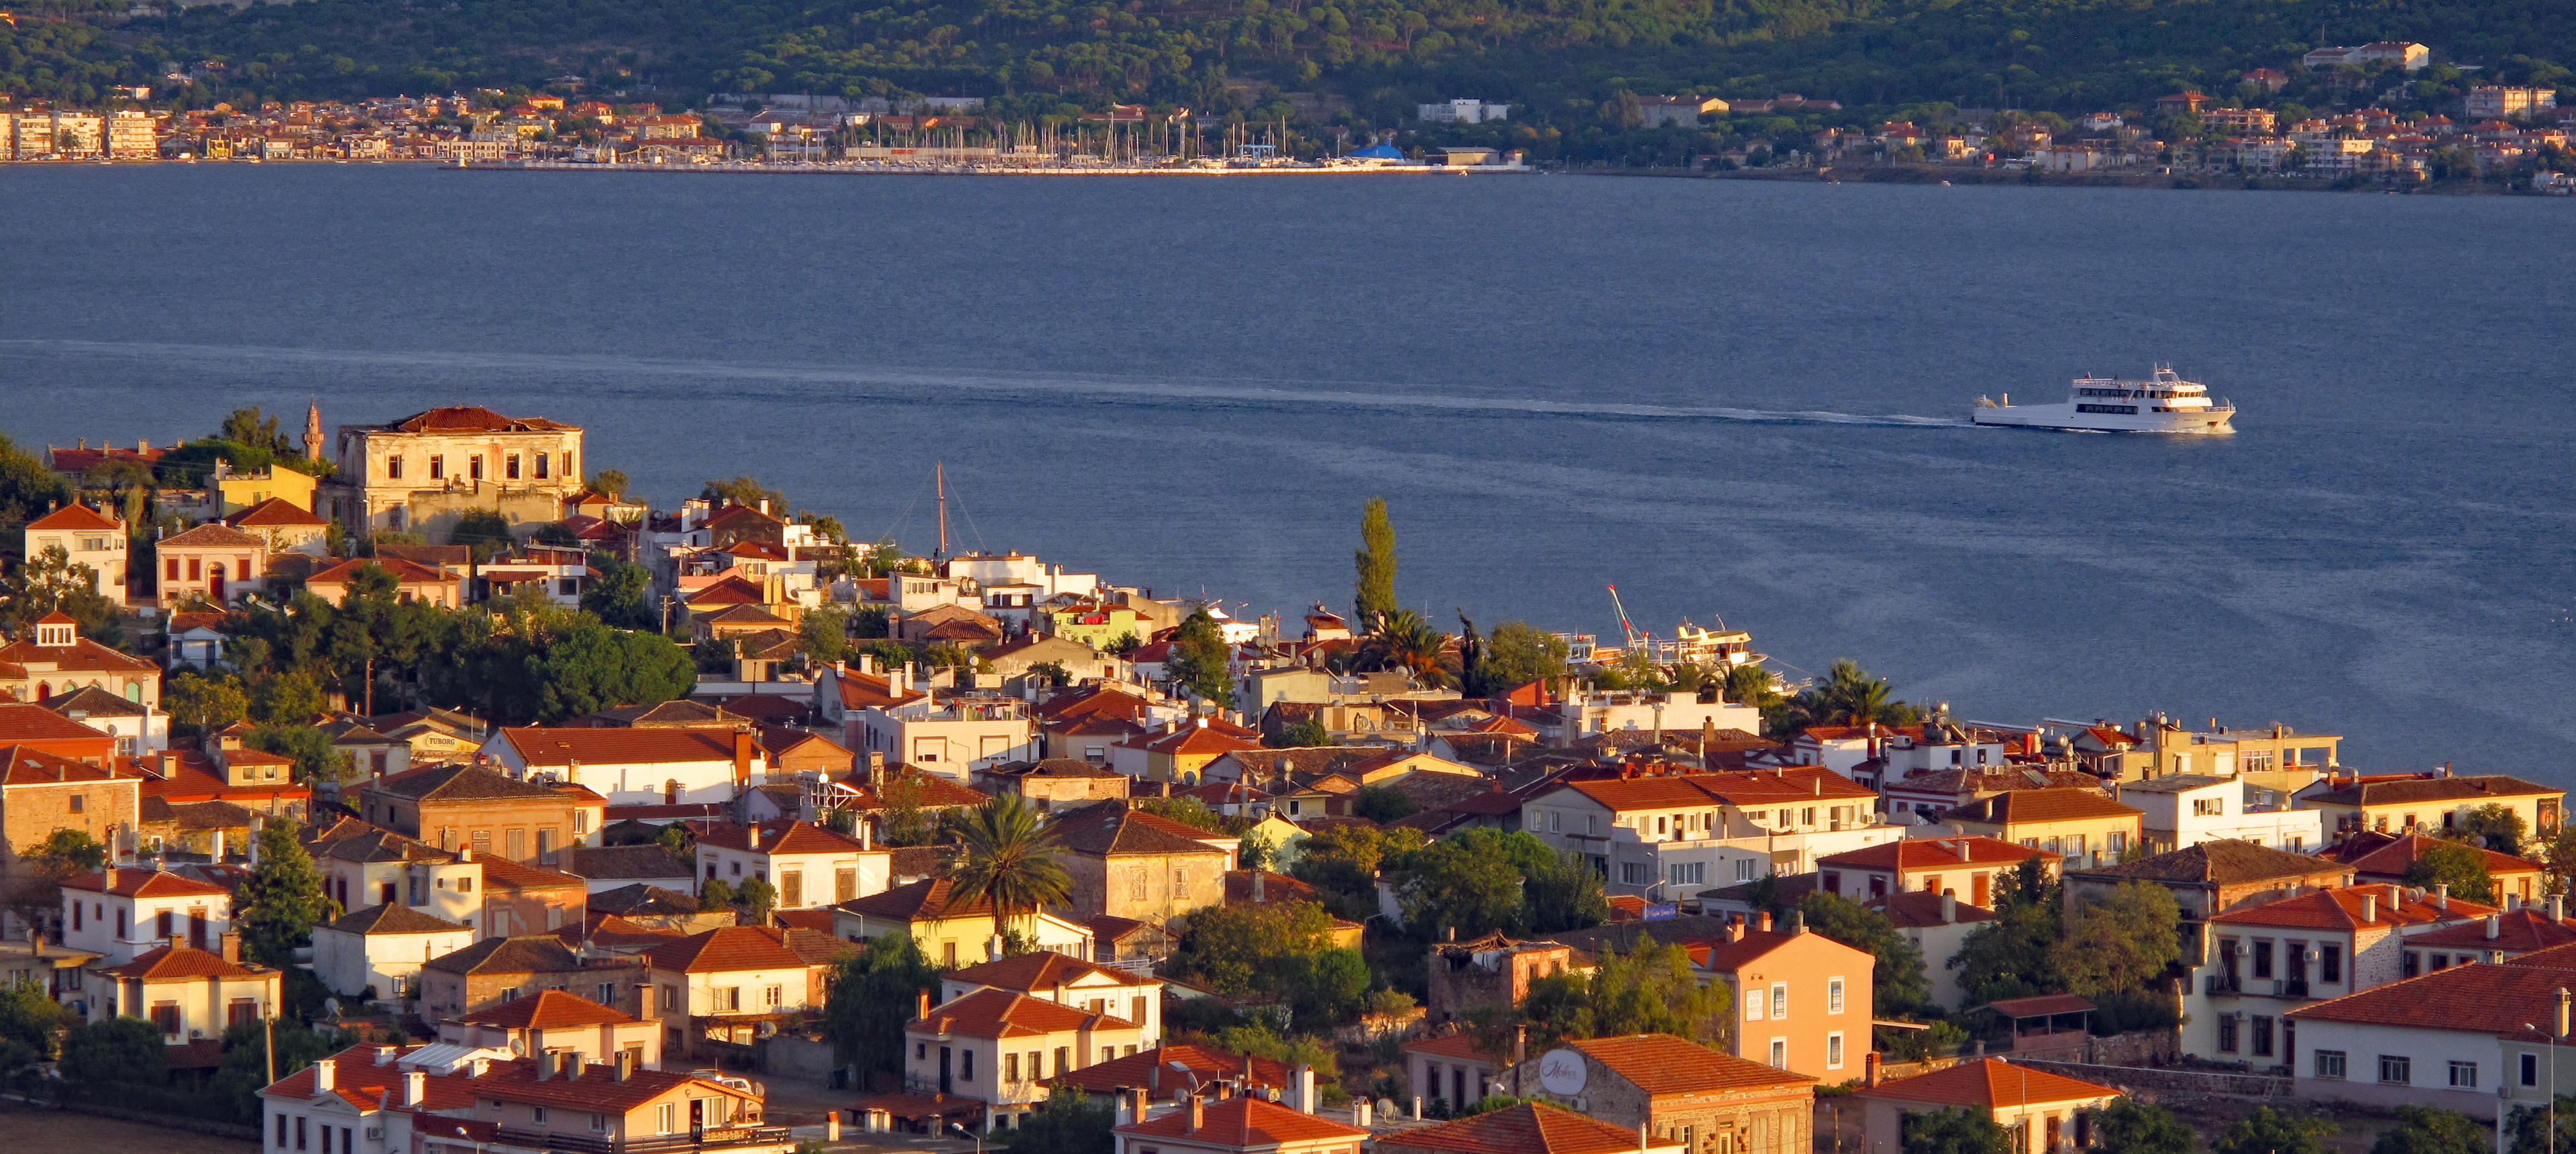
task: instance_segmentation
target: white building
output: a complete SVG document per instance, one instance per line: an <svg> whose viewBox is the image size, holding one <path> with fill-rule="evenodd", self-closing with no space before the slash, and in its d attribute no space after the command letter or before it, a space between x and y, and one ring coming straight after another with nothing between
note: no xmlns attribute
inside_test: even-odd
<svg viewBox="0 0 2576 1154"><path fill-rule="evenodd" d="M2161 853L2222 839L2242 840L2285 852L2310 853L2324 846L2322 811L2292 807L2288 797L2237 779L2204 775L2169 775L2114 786L2114 800L2141 810L2148 853Z"/></svg>
<svg viewBox="0 0 2576 1154"><path fill-rule="evenodd" d="M967 783L974 771L1014 761L1037 760L1036 732L1022 700L995 693L950 691L865 707L849 725L862 752L883 752L889 760L905 762L925 771ZM893 672L895 691L905 693L904 674Z"/></svg>
<svg viewBox="0 0 2576 1154"><path fill-rule="evenodd" d="M633 728L503 727L491 734L480 751L512 777L583 786L605 797L610 806L727 803L768 775L766 754L752 733L728 728Z"/></svg>
<svg viewBox="0 0 2576 1154"><path fill-rule="evenodd" d="M750 877L767 881L777 891L776 910L816 909L884 892L891 884L891 852L868 847L864 822L855 838L802 821L780 821L745 825L725 824L700 830L697 842L697 861L706 881L720 880L737 889Z"/></svg>
<svg viewBox="0 0 2576 1154"><path fill-rule="evenodd" d="M1522 829L1562 852L1581 853L1607 880L1610 891L1665 901L1764 876L1810 872L1819 858L1901 839L1902 827L1879 824L1874 794L1821 767L1573 782L1531 798L1522 810Z"/></svg>
<svg viewBox="0 0 2576 1154"><path fill-rule="evenodd" d="M1512 106L1508 104L1489 104L1473 98L1461 98L1439 103L1426 103L1418 106L1418 119L1427 122L1452 123L1477 123L1505 120Z"/></svg>
<svg viewBox="0 0 2576 1154"><path fill-rule="evenodd" d="M1921 951L1934 1002L1954 1013L1969 1008L1969 993L1963 985L1960 970L1945 963L1959 953L1967 935L1996 917L1991 910L1958 900L1953 894L1914 890L1888 893L1869 898L1866 905L1887 915L1898 932Z"/></svg>
<svg viewBox="0 0 2576 1154"><path fill-rule="evenodd" d="M1661 731L1678 737L1696 733L1712 722L1719 730L1732 729L1747 733L1759 733L1762 723L1759 709L1723 700L1700 701L1698 694L1584 690L1559 705L1561 741L1616 731Z"/></svg>
<svg viewBox="0 0 2576 1154"><path fill-rule="evenodd" d="M110 868L101 872L76 876L62 882L62 944L71 949L100 954L100 965L118 965L164 945L173 944L208 951L214 950L220 935L231 930L231 894L221 887L156 870Z"/></svg>
<svg viewBox="0 0 2576 1154"><path fill-rule="evenodd" d="M2411 1104L2455 1110L2480 1119L2495 1119L2501 1106L2540 1106L2576 1080L2576 1053L2568 1044L2570 986L2576 986L2576 950L2562 947L2524 956L2507 965L2459 965L2418 978L2290 1010L2298 1052L2285 1055L2299 1097L2388 1107Z"/></svg>
<svg viewBox="0 0 2576 1154"><path fill-rule="evenodd" d="M363 908L314 929L312 970L333 993L343 999L356 998L371 990L375 1002L394 1006L417 997L420 970L428 960L471 946L476 939L476 930L395 902Z"/></svg>
<svg viewBox="0 0 2576 1154"><path fill-rule="evenodd" d="M125 598L128 540L125 522L76 501L25 525L23 557L33 561L49 548L62 548L72 564L87 566L92 572L91 590L121 603Z"/></svg>
<svg viewBox="0 0 2576 1154"><path fill-rule="evenodd" d="M2465 112L2472 120L2526 117L2556 106L2556 92L2555 88L2535 87L2479 86L2471 88L2466 98Z"/></svg>
<svg viewBox="0 0 2576 1154"><path fill-rule="evenodd" d="M982 989L999 989L1088 1012L1122 1018L1142 1027L1145 1047L1159 1045L1162 1037L1161 1007L1164 983L1153 976L1112 969L1054 951L1040 950L949 971L942 975L941 1001L952 1001Z"/></svg>
<svg viewBox="0 0 2576 1154"><path fill-rule="evenodd" d="M154 159L158 154L153 118L147 113L135 110L121 110L112 114L106 122L107 152L111 159Z"/></svg>

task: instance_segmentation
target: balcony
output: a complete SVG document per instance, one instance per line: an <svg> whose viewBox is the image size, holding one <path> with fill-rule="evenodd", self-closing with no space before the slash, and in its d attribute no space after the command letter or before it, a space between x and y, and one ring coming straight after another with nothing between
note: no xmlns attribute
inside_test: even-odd
<svg viewBox="0 0 2576 1154"><path fill-rule="evenodd" d="M697 1132L618 1140L595 1136L525 1130L502 1127L495 1131L495 1144L574 1154L686 1154L690 1152L729 1150L763 1147L792 1147L795 1141L789 1127L779 1126L710 1127Z"/></svg>
<svg viewBox="0 0 2576 1154"><path fill-rule="evenodd" d="M2234 996L2242 993L2240 980L2233 974L2213 974L2205 977L2204 993L2208 996Z"/></svg>
<svg viewBox="0 0 2576 1154"><path fill-rule="evenodd" d="M2274 996L2304 998L2309 996L2309 982L2303 978L2292 978L2288 979L2277 979L2272 982Z"/></svg>

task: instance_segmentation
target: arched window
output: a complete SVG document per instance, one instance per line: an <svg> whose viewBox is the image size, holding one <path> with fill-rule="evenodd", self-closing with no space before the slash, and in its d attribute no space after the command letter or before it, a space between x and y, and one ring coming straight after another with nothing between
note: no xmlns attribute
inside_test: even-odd
<svg viewBox="0 0 2576 1154"><path fill-rule="evenodd" d="M143 687L140 681L128 681L124 687L124 695L127 700L138 703L142 702L143 692Z"/></svg>
<svg viewBox="0 0 2576 1154"><path fill-rule="evenodd" d="M52 690L50 684L45 682L40 682L36 688L36 701L40 703L49 700Z"/></svg>
<svg viewBox="0 0 2576 1154"><path fill-rule="evenodd" d="M664 789L664 804L669 805L679 804L679 800L681 788L680 783L674 779L666 781Z"/></svg>

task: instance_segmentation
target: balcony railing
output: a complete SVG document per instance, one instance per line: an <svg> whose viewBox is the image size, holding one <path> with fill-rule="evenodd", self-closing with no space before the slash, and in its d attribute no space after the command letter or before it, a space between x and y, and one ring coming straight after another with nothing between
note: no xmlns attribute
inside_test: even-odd
<svg viewBox="0 0 2576 1154"><path fill-rule="evenodd" d="M2241 993L2240 982L2236 975L2224 974L2206 975L2204 991L2207 996L2236 995Z"/></svg>
<svg viewBox="0 0 2576 1154"><path fill-rule="evenodd" d="M495 1131L496 1143L576 1154L675 1154L794 1143L791 1129L783 1126L709 1127L697 1132L617 1140L585 1135L500 1128Z"/></svg>
<svg viewBox="0 0 2576 1154"><path fill-rule="evenodd" d="M2303 978L2290 978L2273 981L2273 992L2275 996L2298 997L2309 997L2309 982Z"/></svg>

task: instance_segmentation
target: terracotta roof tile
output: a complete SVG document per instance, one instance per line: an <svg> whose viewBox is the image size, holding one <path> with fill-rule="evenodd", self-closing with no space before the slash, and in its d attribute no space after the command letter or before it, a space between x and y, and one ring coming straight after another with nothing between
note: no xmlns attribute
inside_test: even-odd
<svg viewBox="0 0 2576 1154"><path fill-rule="evenodd" d="M1427 1150L1455 1154L1634 1154L1641 1150L1638 1132L1542 1103L1526 1103L1458 1120L1394 1132L1377 1139L1380 1152ZM1645 1154L1682 1149L1679 1142L1667 1141L1645 1147Z"/></svg>
<svg viewBox="0 0 2576 1154"><path fill-rule="evenodd" d="M2289 1018L2492 1034L2500 1037L2531 1038L2522 1025L2541 1021L2559 988L2576 984L2576 946L2557 946L2509 959L2502 964L2454 966L2334 999L2294 1008L2286 1013Z"/></svg>
<svg viewBox="0 0 2576 1154"><path fill-rule="evenodd" d="M575 760L592 766L728 761L734 756L733 731L670 728L503 727L501 735L530 767L561 767Z"/></svg>
<svg viewBox="0 0 2576 1154"><path fill-rule="evenodd" d="M468 1023L512 1029L562 1029L605 1024L629 1024L639 1022L637 1018L618 1010L561 990L548 989L529 997L518 998L486 1009L466 1014L461 1020Z"/></svg>
<svg viewBox="0 0 2576 1154"><path fill-rule="evenodd" d="M2144 812L2117 802L2096 789L2074 788L2052 788L2008 791L1949 810L1944 820L2003 825L2101 819L2141 819Z"/></svg>
<svg viewBox="0 0 2576 1154"><path fill-rule="evenodd" d="M1858 1095L1899 1101L1988 1108L2067 1102L2120 1096L2122 1092L2113 1087L2087 1082L1990 1057L1858 1090Z"/></svg>
<svg viewBox="0 0 2576 1154"><path fill-rule="evenodd" d="M1220 1081L1243 1080L1247 1062L1251 1069L1250 1083L1256 1087L1288 1087L1290 1072L1284 1062L1232 1053L1203 1045L1170 1043L1079 1068L1058 1078L1094 1094L1109 1094L1121 1089L1147 1089L1156 1100L1172 1099Z"/></svg>
<svg viewBox="0 0 2576 1154"><path fill-rule="evenodd" d="M2080 876L2122 880L2230 884L2348 872L2348 867L2327 859L2281 851L2233 839L2220 839L2122 864L2078 872Z"/></svg>
<svg viewBox="0 0 2576 1154"><path fill-rule="evenodd" d="M1141 986L1158 984L1154 979L1136 976L1050 951L1037 951L1012 956L951 971L944 975L945 980L1019 991L1033 991L1067 985L1086 978L1105 978L1120 986Z"/></svg>
<svg viewBox="0 0 2576 1154"><path fill-rule="evenodd" d="M1818 858L1819 867L1908 871L1991 864L2001 866L2013 865L2032 857L2056 861L2061 855L1980 835L1931 838L1908 838Z"/></svg>
<svg viewBox="0 0 2576 1154"><path fill-rule="evenodd" d="M329 521L282 498L271 497L223 518L225 523L236 528L253 527L328 527Z"/></svg>
<svg viewBox="0 0 2576 1154"><path fill-rule="evenodd" d="M1565 1044L1588 1055L1651 1095L1686 1094L1736 1090L1768 1086L1812 1086L1818 1079L1715 1051L1670 1034L1641 1034L1571 1041Z"/></svg>
<svg viewBox="0 0 2576 1154"><path fill-rule="evenodd" d="M2480 775L2437 778L2409 778L2392 781L2363 782L2313 795L2307 799L2307 805L2374 806L2532 796L2561 797L2563 791L2505 775Z"/></svg>
<svg viewBox="0 0 2576 1154"><path fill-rule="evenodd" d="M647 950L642 955L656 969L688 973L707 973L765 969L778 970L801 968L809 960L790 945L789 936L809 931L768 927L734 926L712 929Z"/></svg>
<svg viewBox="0 0 2576 1154"><path fill-rule="evenodd" d="M219 954L186 946L162 946L120 965L98 971L113 977L151 982L192 980L208 977L239 978L256 978L275 975L277 971L262 966L228 961Z"/></svg>
<svg viewBox="0 0 2576 1154"><path fill-rule="evenodd" d="M864 852L867 848L856 839L808 822L788 820L759 823L760 843L757 848L750 845L749 827L731 823L692 825L699 843L741 852L766 854L841 854Z"/></svg>
<svg viewBox="0 0 2576 1154"><path fill-rule="evenodd" d="M2543 913L2527 907L2512 911L2494 913L2453 926L2406 936L2407 947L2450 947L2523 954L2576 942L2576 921L2552 921ZM2495 926L2496 936L2488 937L2489 923ZM2454 906L2465 904L2454 900Z"/></svg>
<svg viewBox="0 0 2576 1154"><path fill-rule="evenodd" d="M124 523L108 516L89 506L76 501L24 525L25 530L80 530L121 531Z"/></svg>
<svg viewBox="0 0 2576 1154"><path fill-rule="evenodd" d="M363 935L422 934L464 932L469 928L420 911L398 902L390 902L357 910L328 923L327 928L335 931Z"/></svg>
<svg viewBox="0 0 2576 1154"><path fill-rule="evenodd" d="M161 550L199 548L266 549L267 539L216 523L207 523L161 540L156 547Z"/></svg>
<svg viewBox="0 0 2576 1154"><path fill-rule="evenodd" d="M197 896L228 896L223 888L163 871L111 868L101 872L80 875L64 880L61 887L127 898Z"/></svg>
<svg viewBox="0 0 2576 1154"><path fill-rule="evenodd" d="M1285 1143L1341 1140L1355 1143L1370 1136L1371 1131L1302 1112L1258 1097L1240 1096L1207 1105L1198 1130L1191 1131L1187 1111L1173 1111L1143 1122L1116 1127L1117 1132L1143 1138L1189 1139L1199 1142L1248 1148L1274 1146Z"/></svg>
<svg viewBox="0 0 2576 1154"><path fill-rule="evenodd" d="M1124 1030L1137 1028L1135 1024L1107 1014L1094 1014L1015 991L986 987L934 1007L926 1018L916 1018L907 1023L907 1031L986 1038L1011 1038L1089 1030Z"/></svg>
<svg viewBox="0 0 2576 1154"><path fill-rule="evenodd" d="M2383 925L2421 925L2483 917L2496 908L2460 899L2449 899L2447 910L2437 906L2432 898L2414 895L2393 883L2373 883L2300 894L2257 905L2223 912L2208 919L2211 924L2311 928L2348 929L2360 927L2366 903L2373 921Z"/></svg>
<svg viewBox="0 0 2576 1154"><path fill-rule="evenodd" d="M1064 812L1048 827L1056 832L1056 844L1071 852L1096 856L1189 853L1221 854L1225 852L1200 839L1223 837L1129 807L1127 802L1113 800L1100 802Z"/></svg>

